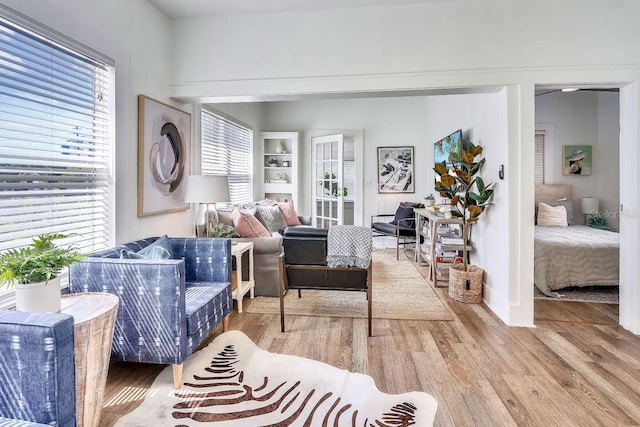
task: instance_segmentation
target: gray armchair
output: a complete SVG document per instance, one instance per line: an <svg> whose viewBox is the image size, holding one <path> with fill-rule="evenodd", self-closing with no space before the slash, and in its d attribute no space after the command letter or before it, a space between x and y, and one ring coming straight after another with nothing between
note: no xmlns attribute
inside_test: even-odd
<svg viewBox="0 0 640 427"><path fill-rule="evenodd" d="M182 362L194 352L221 321L226 331L226 319L232 308L231 279L231 239L215 238L169 238L173 255L172 259L120 259L120 253L127 249L136 251L146 247L159 239L155 237L130 243L92 254L70 268L70 292L108 292L120 296L120 305L117 316L112 349L112 358L116 360L166 364L172 364L174 369L174 384L177 389L182 386Z"/></svg>
<svg viewBox="0 0 640 427"><path fill-rule="evenodd" d="M0 315L0 399L0 426L31 426L54 425L62 427L72 427L76 425L76 398L74 344L74 325L72 316L58 313L30 313L15 311L2 311Z"/></svg>

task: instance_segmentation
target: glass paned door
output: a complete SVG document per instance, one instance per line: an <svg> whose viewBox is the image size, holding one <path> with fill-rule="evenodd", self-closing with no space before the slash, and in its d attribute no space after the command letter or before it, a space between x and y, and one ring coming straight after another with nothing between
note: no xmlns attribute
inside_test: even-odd
<svg viewBox="0 0 640 427"><path fill-rule="evenodd" d="M343 176L343 134L332 135L312 138L313 152L313 208L312 217L314 227L328 228L332 225L343 225L343 199L344 195Z"/></svg>

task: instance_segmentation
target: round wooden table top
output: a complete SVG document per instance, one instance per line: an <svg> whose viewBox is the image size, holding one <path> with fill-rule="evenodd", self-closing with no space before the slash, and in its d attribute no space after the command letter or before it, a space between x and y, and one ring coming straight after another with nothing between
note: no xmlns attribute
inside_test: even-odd
<svg viewBox="0 0 640 427"><path fill-rule="evenodd" d="M61 313L72 315L76 324L81 323L101 315L112 309L119 304L119 298L115 295L109 293L90 292L86 293L78 293L63 295L61 299Z"/></svg>

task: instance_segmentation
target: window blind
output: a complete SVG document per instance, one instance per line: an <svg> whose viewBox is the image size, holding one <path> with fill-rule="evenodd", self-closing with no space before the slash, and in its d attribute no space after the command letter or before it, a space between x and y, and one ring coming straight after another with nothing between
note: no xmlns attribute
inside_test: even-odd
<svg viewBox="0 0 640 427"><path fill-rule="evenodd" d="M21 27L0 15L0 251L27 245L36 235L58 231L70 236L60 244L73 244L85 253L109 246L112 242L114 210L112 176L111 97L113 68L56 41L39 35L37 29Z"/></svg>
<svg viewBox="0 0 640 427"><path fill-rule="evenodd" d="M536 132L535 137L535 184L544 184L544 146L545 136L544 132Z"/></svg>
<svg viewBox="0 0 640 427"><path fill-rule="evenodd" d="M253 131L248 128L207 110L202 109L201 116L201 174L206 175L228 175L230 197L232 203L245 203L253 200L253 162L252 143Z"/></svg>

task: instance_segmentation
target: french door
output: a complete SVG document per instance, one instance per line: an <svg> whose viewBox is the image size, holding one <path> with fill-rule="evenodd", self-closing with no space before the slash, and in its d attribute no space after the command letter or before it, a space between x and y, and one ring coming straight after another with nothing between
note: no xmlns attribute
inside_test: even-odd
<svg viewBox="0 0 640 427"><path fill-rule="evenodd" d="M313 203L312 222L314 227L323 228L328 228L332 225L343 225L344 186L343 179L343 153L344 135L338 134L312 138L313 154L312 164L313 168Z"/></svg>

